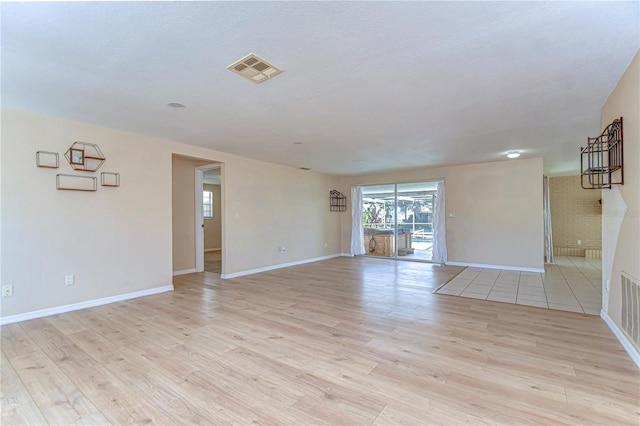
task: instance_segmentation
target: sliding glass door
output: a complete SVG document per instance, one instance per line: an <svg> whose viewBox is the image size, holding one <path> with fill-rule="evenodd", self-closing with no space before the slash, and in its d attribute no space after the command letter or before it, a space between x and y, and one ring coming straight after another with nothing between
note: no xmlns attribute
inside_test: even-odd
<svg viewBox="0 0 640 426"><path fill-rule="evenodd" d="M396 220L395 185L385 185L365 186L362 188L363 202L363 218L365 255L372 256L395 257L395 236Z"/></svg>
<svg viewBox="0 0 640 426"><path fill-rule="evenodd" d="M432 252L434 232L433 222L436 191L436 182L420 182L418 183L412 183L398 184L397 189L398 199L405 209L402 219L398 225L399 236L401 231L410 235L411 249L406 255L409 259L420 260L432 261ZM399 251L398 255L403 255L402 251Z"/></svg>
<svg viewBox="0 0 640 426"><path fill-rule="evenodd" d="M412 183L362 186L362 219L364 230L364 247L366 256L386 257L410 260L431 261L434 238L434 228L433 223L437 194L437 182L416 182Z"/></svg>

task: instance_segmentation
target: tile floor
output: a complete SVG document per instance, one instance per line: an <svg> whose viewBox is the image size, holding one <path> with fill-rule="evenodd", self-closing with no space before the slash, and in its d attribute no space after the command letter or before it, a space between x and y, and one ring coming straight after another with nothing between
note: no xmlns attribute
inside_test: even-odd
<svg viewBox="0 0 640 426"><path fill-rule="evenodd" d="M601 290L601 259L574 257L557 257L555 264L545 265L545 273L525 272L468 267L462 272L437 291L437 293L540 307L591 314L600 315L602 297Z"/></svg>

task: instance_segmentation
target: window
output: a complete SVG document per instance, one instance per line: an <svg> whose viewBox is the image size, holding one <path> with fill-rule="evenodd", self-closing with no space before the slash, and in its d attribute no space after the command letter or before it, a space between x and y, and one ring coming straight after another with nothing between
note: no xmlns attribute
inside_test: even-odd
<svg viewBox="0 0 640 426"><path fill-rule="evenodd" d="M213 195L212 191L203 190L203 215L204 219L209 219L213 218Z"/></svg>

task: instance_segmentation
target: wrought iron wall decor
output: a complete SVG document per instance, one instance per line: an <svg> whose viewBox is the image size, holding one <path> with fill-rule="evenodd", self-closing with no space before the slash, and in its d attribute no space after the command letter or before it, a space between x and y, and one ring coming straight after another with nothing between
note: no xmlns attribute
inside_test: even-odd
<svg viewBox="0 0 640 426"><path fill-rule="evenodd" d="M61 190L86 191L97 191L97 177L63 174L56 174L56 189Z"/></svg>
<svg viewBox="0 0 640 426"><path fill-rule="evenodd" d="M581 149L581 185L583 189L609 189L615 184L624 184L623 154L623 118L620 117L607 126L600 136L593 138L588 138L588 142L587 146ZM614 177L614 172L619 171L619 181L613 181Z"/></svg>
<svg viewBox="0 0 640 426"><path fill-rule="evenodd" d="M65 157L74 170L93 172L97 171L102 165L106 159L97 144L75 141L65 154Z"/></svg>
<svg viewBox="0 0 640 426"><path fill-rule="evenodd" d="M37 167L46 168L52 168L56 169L59 168L59 155L57 152L43 151L36 151L36 163Z"/></svg>
<svg viewBox="0 0 640 426"><path fill-rule="evenodd" d="M343 194L336 190L330 190L330 211L335 212L345 212L347 208L346 203L346 198Z"/></svg>
<svg viewBox="0 0 640 426"><path fill-rule="evenodd" d="M120 175L119 173L109 172L102 172L101 175L101 186L108 187L119 187L120 185Z"/></svg>

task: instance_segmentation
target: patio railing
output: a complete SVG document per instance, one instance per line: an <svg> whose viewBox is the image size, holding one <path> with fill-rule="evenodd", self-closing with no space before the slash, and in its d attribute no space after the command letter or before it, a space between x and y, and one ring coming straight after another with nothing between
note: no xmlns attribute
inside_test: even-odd
<svg viewBox="0 0 640 426"><path fill-rule="evenodd" d="M398 223L398 229L410 229L414 233L421 231L425 233L433 233L433 224L424 222L417 222L413 223ZM364 228L383 229L394 229L395 227L393 222L389 223L380 222L378 223L364 223Z"/></svg>
<svg viewBox="0 0 640 426"><path fill-rule="evenodd" d="M417 222L415 223L398 223L398 229L407 229L411 230L412 236L412 241L417 242L433 242L433 224L424 222L424 223ZM392 223L365 223L364 228L383 229L395 229L394 224Z"/></svg>

